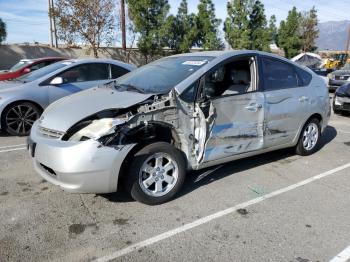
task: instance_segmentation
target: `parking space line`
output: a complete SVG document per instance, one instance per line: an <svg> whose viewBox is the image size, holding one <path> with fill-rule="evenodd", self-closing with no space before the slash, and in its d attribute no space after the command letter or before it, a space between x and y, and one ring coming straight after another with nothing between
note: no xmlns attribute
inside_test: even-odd
<svg viewBox="0 0 350 262"><path fill-rule="evenodd" d="M16 144L18 145L14 145L2 146L1 145L0 150L9 148L22 147L27 145L25 144Z"/></svg>
<svg viewBox="0 0 350 262"><path fill-rule="evenodd" d="M340 253L332 259L331 258L330 262L345 262L350 260L350 246L349 246L346 248Z"/></svg>
<svg viewBox="0 0 350 262"><path fill-rule="evenodd" d="M27 147L23 147L19 148L15 148L3 150L0 150L0 153L2 153L14 151L25 150L26 148Z"/></svg>
<svg viewBox="0 0 350 262"><path fill-rule="evenodd" d="M149 246L156 243L169 238L180 233L187 231L204 224L232 213L239 209L246 208L249 206L257 204L263 201L277 196L287 192L303 186L318 180L334 174L342 170L346 169L350 167L350 163L346 164L338 167L307 179L283 188L277 190L262 196L245 202L229 208L207 216L194 221L163 233L127 247L119 250L109 255L104 256L95 260L95 261L99 262L103 262L113 260L145 247Z"/></svg>

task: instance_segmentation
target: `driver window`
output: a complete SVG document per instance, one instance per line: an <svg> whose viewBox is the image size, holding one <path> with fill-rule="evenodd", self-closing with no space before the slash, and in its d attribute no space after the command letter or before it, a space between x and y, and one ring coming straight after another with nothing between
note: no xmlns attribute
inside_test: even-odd
<svg viewBox="0 0 350 262"><path fill-rule="evenodd" d="M255 85L255 59L252 57L248 57L237 60L228 63L220 66L213 71L205 75L205 83L203 88L205 97L211 99L216 98L222 96L243 94L254 91L256 90Z"/></svg>
<svg viewBox="0 0 350 262"><path fill-rule="evenodd" d="M80 82L93 81L100 80L109 79L109 71L108 64L96 63L92 63L94 64L84 64L76 66L67 70L59 75L58 76L58 77L62 77L63 81L63 83L71 83Z"/></svg>

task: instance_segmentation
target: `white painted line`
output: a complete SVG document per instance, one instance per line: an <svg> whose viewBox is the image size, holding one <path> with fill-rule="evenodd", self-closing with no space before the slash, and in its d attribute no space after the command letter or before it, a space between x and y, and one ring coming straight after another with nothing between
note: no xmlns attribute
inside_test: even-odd
<svg viewBox="0 0 350 262"><path fill-rule="evenodd" d="M26 149L26 147L22 147L20 148L16 148L4 150L0 150L0 153L2 153L14 151L22 150Z"/></svg>
<svg viewBox="0 0 350 262"><path fill-rule="evenodd" d="M350 261L350 246L349 246L340 253L332 259L331 258L330 262L343 262Z"/></svg>
<svg viewBox="0 0 350 262"><path fill-rule="evenodd" d="M14 145L2 146L1 145L0 150L9 148L22 147L27 145L25 144L16 144L18 145Z"/></svg>
<svg viewBox="0 0 350 262"><path fill-rule="evenodd" d="M112 260L123 256L135 251L166 239L171 237L175 235L189 230L224 216L232 213L238 210L261 202L300 187L315 181L334 174L340 171L350 167L350 163L346 164L323 173L309 178L300 182L272 192L257 198L248 201L218 212L194 221L177 228L168 231L135 244L129 246L123 249L117 251L109 255L94 260L98 262L103 262Z"/></svg>

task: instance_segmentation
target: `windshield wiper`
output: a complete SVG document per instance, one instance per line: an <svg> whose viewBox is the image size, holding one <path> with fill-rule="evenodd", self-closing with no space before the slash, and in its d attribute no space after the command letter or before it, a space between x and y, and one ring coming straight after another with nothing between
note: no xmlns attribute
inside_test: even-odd
<svg viewBox="0 0 350 262"><path fill-rule="evenodd" d="M140 89L132 85L126 84L115 84L115 89L119 91L131 91L140 93L144 93L143 90Z"/></svg>

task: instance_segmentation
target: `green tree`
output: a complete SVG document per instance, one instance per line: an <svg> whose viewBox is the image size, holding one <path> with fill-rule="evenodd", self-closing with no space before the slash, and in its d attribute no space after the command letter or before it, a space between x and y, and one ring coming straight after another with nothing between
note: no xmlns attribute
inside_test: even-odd
<svg viewBox="0 0 350 262"><path fill-rule="evenodd" d="M317 11L314 6L310 11L306 12L303 13L300 24L300 33L302 44L302 48L303 52L312 52L316 50L317 48L315 45L315 41L318 37L319 35L318 22Z"/></svg>
<svg viewBox="0 0 350 262"><path fill-rule="evenodd" d="M273 15L270 17L269 24L269 29L270 39L271 43L277 43L278 31L276 24L276 17L277 16Z"/></svg>
<svg viewBox="0 0 350 262"><path fill-rule="evenodd" d="M177 53L182 53L189 52L191 48L195 43L198 33L197 27L195 21L196 16L193 14L188 14L188 7L187 0L182 0L177 13L176 17L172 16L172 15L167 18L166 27L167 45Z"/></svg>
<svg viewBox="0 0 350 262"><path fill-rule="evenodd" d="M300 38L300 34L299 30L300 26L301 14L297 11L296 7L292 7L294 8L288 12L288 15L286 21L281 21L279 30L278 31L278 45L284 49L285 55L287 58L291 58L296 55L300 52L302 46L302 42Z"/></svg>
<svg viewBox="0 0 350 262"><path fill-rule="evenodd" d="M269 48L270 40L270 36L269 31L267 27L267 21L265 13L264 6L260 0L254 0L251 4L249 15L249 24L248 22L250 44L249 49L256 50L266 51L270 51L270 46Z"/></svg>
<svg viewBox="0 0 350 262"><path fill-rule="evenodd" d="M225 21L224 25L225 39L230 45L233 49L249 49L251 45L250 42L250 36L251 34L249 26L249 5L248 0L234 0L227 3L227 10L228 16Z"/></svg>
<svg viewBox="0 0 350 262"><path fill-rule="evenodd" d="M169 21L167 21L167 17L170 7L167 0L127 0L129 10L129 14L130 18L133 22L135 31L139 36L137 45L140 51L144 56L147 64L149 57L160 53L162 49L165 44L164 36L168 30L166 29L169 25Z"/></svg>
<svg viewBox="0 0 350 262"><path fill-rule="evenodd" d="M205 50L220 50L224 47L223 43L218 34L219 31L218 28L221 23L221 20L216 18L215 13L215 9L214 5L211 0L200 0L198 7L198 13L196 19L196 23L198 32L197 39L196 43L198 47L202 47Z"/></svg>
<svg viewBox="0 0 350 262"><path fill-rule="evenodd" d="M0 17L0 44L6 39L7 35L6 25L2 20Z"/></svg>

